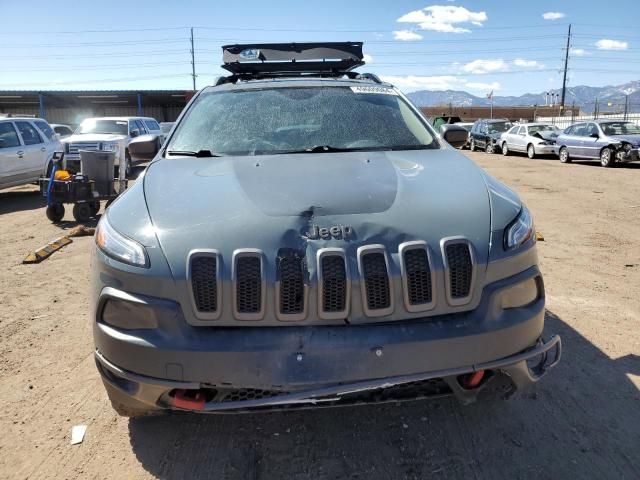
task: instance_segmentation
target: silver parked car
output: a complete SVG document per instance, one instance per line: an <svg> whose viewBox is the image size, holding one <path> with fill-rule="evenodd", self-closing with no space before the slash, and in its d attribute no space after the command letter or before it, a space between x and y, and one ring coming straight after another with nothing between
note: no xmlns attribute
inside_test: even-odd
<svg viewBox="0 0 640 480"><path fill-rule="evenodd" d="M115 411L130 416L168 410L208 412L398 401L452 393L464 403L473 401L481 390L501 377L516 389L534 383L560 360L560 337L544 340L545 290L538 264L533 217L515 193L484 172L455 148L466 141L466 130L447 124L440 136L399 90L371 75L352 71L363 64L362 43L340 43L233 45L224 47L224 66L231 74L197 93L183 111L165 145L157 152L158 139L136 138L128 145L134 155L155 155L144 176L111 205L98 223L91 273L94 296L92 319L97 366Z"/></svg>
<svg viewBox="0 0 640 480"><path fill-rule="evenodd" d="M529 158L533 159L538 155L555 154L554 147L555 141L560 133L559 129L553 125L541 123L524 123L513 127L503 134L500 139L500 145L504 156L508 155L514 152L525 152Z"/></svg>
<svg viewBox="0 0 640 480"><path fill-rule="evenodd" d="M562 163L569 163L573 159L599 160L602 166L611 167L618 163L630 162L639 160L640 136L640 127L633 122L617 120L597 120L577 123L567 128L556 140L555 150Z"/></svg>

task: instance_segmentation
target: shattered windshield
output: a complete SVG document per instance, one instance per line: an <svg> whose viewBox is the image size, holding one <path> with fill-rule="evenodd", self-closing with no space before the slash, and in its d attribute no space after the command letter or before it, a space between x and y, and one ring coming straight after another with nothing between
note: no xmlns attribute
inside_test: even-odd
<svg viewBox="0 0 640 480"><path fill-rule="evenodd" d="M495 133L506 132L510 127L511 129L512 124L507 122L497 122L495 123L489 123L488 126L488 132L491 133Z"/></svg>
<svg viewBox="0 0 640 480"><path fill-rule="evenodd" d="M287 87L219 92L212 91L202 93L180 123L167 150L169 152L211 152L217 155L255 155L288 153L300 151L316 151L321 146L325 151L352 150L387 150L394 149L439 148L436 140L423 121L406 102L391 89L384 87L371 90L346 87Z"/></svg>

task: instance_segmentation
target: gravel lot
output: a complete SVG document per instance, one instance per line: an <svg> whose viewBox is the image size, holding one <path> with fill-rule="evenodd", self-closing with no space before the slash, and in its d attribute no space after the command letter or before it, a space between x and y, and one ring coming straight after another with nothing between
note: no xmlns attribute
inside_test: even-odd
<svg viewBox="0 0 640 480"><path fill-rule="evenodd" d="M0 414L0 478L276 478L280 479L353 478L640 478L640 163L607 170L594 163L563 165L556 160L466 153L492 174L518 191L535 215L537 227L546 239L538 245L548 296L547 332L563 335L564 361L534 389L509 401L491 399L463 408L453 398L396 405L266 414L206 416L178 415L133 420L117 417L110 408L93 362L87 286L91 237L79 238L40 265L21 265L24 254L63 234L73 223L55 226L46 221L42 201L32 186L0 191L0 388L3 408ZM89 425L83 444L69 445L72 425Z"/></svg>

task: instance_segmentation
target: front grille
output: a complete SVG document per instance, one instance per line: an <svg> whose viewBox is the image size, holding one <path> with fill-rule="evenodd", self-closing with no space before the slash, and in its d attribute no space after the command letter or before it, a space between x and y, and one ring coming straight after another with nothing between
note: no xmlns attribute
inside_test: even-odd
<svg viewBox="0 0 640 480"><path fill-rule="evenodd" d="M95 142L73 142L75 143L70 143L68 149L68 153L75 154L79 153L80 150L84 150L95 151L99 149L99 143Z"/></svg>
<svg viewBox="0 0 640 480"><path fill-rule="evenodd" d="M449 271L449 275L450 295L452 299L461 299L469 296L471 287L473 269L471 255L469 247L466 243L454 243L446 246L446 254Z"/></svg>
<svg viewBox="0 0 640 480"><path fill-rule="evenodd" d="M246 313L260 313L262 305L262 283L261 260L259 256L242 256L237 258L236 263L236 311L241 314Z"/></svg>
<svg viewBox="0 0 640 480"><path fill-rule="evenodd" d="M192 258L191 263L191 282L196 309L200 312L207 313L211 313L217 311L218 307L217 268L217 259L213 256L201 256Z"/></svg>
<svg viewBox="0 0 640 480"><path fill-rule="evenodd" d="M374 252L372 253L366 253L362 255L362 266L365 288L366 303L369 310L380 310L389 308L391 305L389 278L384 254L380 252Z"/></svg>
<svg viewBox="0 0 640 480"><path fill-rule="evenodd" d="M282 253L278 258L279 288L279 312L284 315L300 314L304 312L304 307L305 297L304 292L305 288L304 281L304 256L297 252Z"/></svg>
<svg viewBox="0 0 640 480"><path fill-rule="evenodd" d="M287 394L289 392L280 391L266 390L250 388L245 388L241 389L237 389L227 392L221 401L224 402L243 401L264 399L273 397L279 395Z"/></svg>
<svg viewBox="0 0 640 480"><path fill-rule="evenodd" d="M405 251L403 260L405 265L406 279L405 278L408 301L410 305L422 305L432 303L432 291L431 268L426 250L422 248L415 248Z"/></svg>
<svg viewBox="0 0 640 480"><path fill-rule="evenodd" d="M343 257L338 255L329 255L322 257L321 261L322 279L322 311L329 313L344 312L346 308L347 281L346 272L345 261Z"/></svg>

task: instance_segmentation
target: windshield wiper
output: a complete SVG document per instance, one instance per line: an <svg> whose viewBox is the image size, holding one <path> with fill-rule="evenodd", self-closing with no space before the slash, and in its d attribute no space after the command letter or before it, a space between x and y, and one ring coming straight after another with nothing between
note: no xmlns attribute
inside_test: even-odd
<svg viewBox="0 0 640 480"><path fill-rule="evenodd" d="M277 151L271 154L287 154L310 153L321 153L344 152L369 151L374 151L384 149L389 149L386 147L375 146L367 147L336 147L329 145L317 145L304 149L297 150Z"/></svg>
<svg viewBox="0 0 640 480"><path fill-rule="evenodd" d="M433 149L435 148L431 145L395 145L388 148L390 150L396 151L401 150L418 150L429 149Z"/></svg>
<svg viewBox="0 0 640 480"><path fill-rule="evenodd" d="M170 155L183 156L188 156L202 158L217 157L221 157L221 155L214 153L209 150L201 150L197 151L167 151L166 153Z"/></svg>

